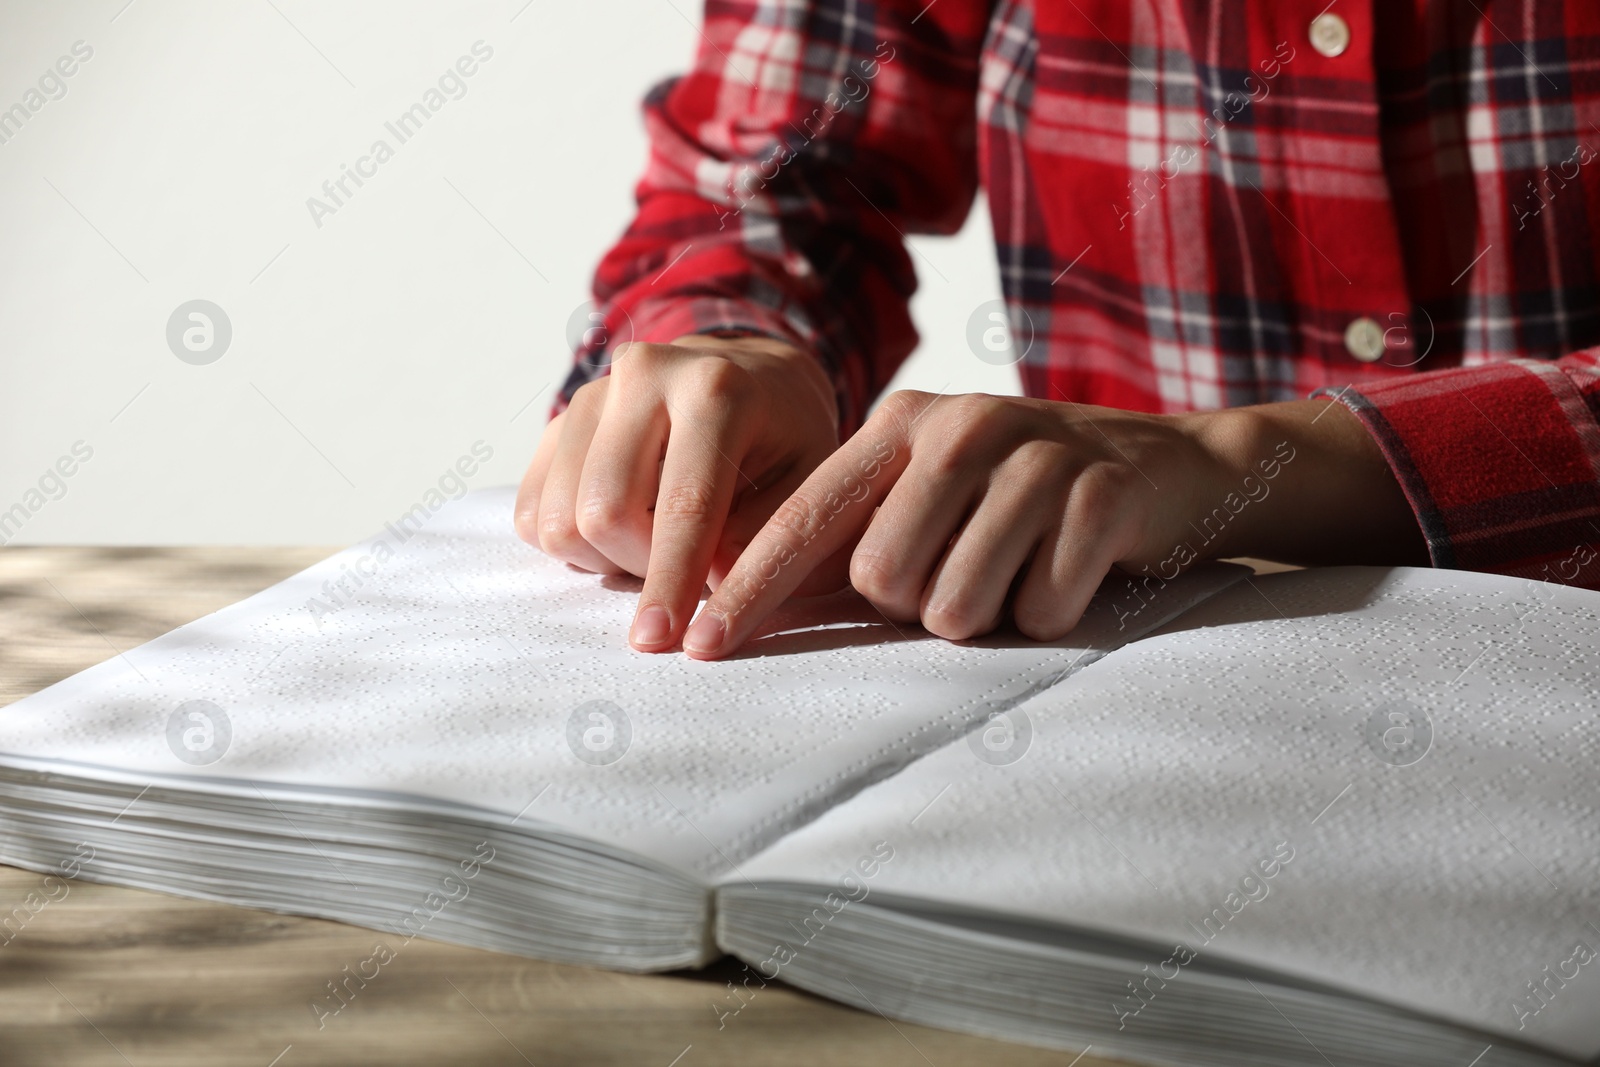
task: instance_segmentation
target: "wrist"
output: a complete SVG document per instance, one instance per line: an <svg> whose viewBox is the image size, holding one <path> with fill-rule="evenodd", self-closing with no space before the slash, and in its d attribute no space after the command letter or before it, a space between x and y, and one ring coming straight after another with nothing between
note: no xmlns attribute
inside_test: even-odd
<svg viewBox="0 0 1600 1067"><path fill-rule="evenodd" d="M1197 555L1204 560L1253 555L1261 539L1259 529L1263 520L1270 521L1269 508L1262 507L1283 475L1285 466L1299 455L1292 443L1255 406L1170 416L1199 452L1201 472L1191 483L1193 524L1205 543Z"/></svg>
<svg viewBox="0 0 1600 1067"><path fill-rule="evenodd" d="M1415 517L1383 455L1360 420L1336 401L1307 400L1272 403L1190 416L1194 435L1218 473L1209 490L1219 501L1202 502L1196 512L1212 516L1219 502L1230 518L1223 532L1205 547L1204 558L1248 557L1306 564L1428 565L1428 554Z"/></svg>

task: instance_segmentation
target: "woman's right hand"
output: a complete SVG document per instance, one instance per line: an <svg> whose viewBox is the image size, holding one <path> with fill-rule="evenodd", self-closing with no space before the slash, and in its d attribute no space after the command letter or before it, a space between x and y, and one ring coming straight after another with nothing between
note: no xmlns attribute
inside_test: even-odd
<svg viewBox="0 0 1600 1067"><path fill-rule="evenodd" d="M776 509L838 445L838 415L832 386L814 356L780 341L759 337L723 338L689 335L669 344L629 343L615 349L609 374L578 389L566 410L550 421L522 482L515 511L518 536L549 554L584 569L605 574L631 573L645 580L629 641L637 650L662 652L676 646L696 609L703 585L715 586ZM819 592L847 584L848 549L831 566L820 567L800 592Z"/></svg>

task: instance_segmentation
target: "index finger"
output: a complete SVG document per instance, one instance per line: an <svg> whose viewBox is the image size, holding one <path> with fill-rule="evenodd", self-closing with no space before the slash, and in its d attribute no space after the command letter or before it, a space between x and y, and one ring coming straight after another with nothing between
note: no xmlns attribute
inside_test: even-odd
<svg viewBox="0 0 1600 1067"><path fill-rule="evenodd" d="M671 422L655 506L645 581L630 634L632 645L642 651L661 651L673 645L693 610L710 569L712 556L741 478L746 477L724 449L734 448L734 456L743 451L741 437L746 435L735 415L724 406L713 406L691 418Z"/></svg>
<svg viewBox="0 0 1600 1067"><path fill-rule="evenodd" d="M712 659L732 653L813 569L865 528L875 509L909 462L909 449L904 433L887 426L877 433L860 432L819 466L775 513L744 551L684 635L684 650L694 658Z"/></svg>

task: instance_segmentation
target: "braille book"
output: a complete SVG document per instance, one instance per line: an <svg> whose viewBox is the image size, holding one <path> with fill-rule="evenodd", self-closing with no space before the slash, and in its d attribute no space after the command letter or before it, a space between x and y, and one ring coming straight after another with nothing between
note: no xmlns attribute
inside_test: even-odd
<svg viewBox="0 0 1600 1067"><path fill-rule="evenodd" d="M1107 578L1079 627L1058 643L1032 643L1010 630L955 644L884 618L852 592L789 602L735 658L715 663L631 651L625 641L640 583L582 573L519 543L511 531L512 489L472 492L419 522L382 532L275 586L0 710L0 861L37 870L369 926L379 961L416 936L634 972L694 967L731 953L743 979L709 995L724 1028L773 981L792 984L888 1016L1045 1046L1163 1064L1555 1064L1600 1056L1600 594L1522 579L1421 569L1337 568L1258 576L1228 564ZM354 971L308 1000L319 1021L338 1013L363 979Z"/></svg>

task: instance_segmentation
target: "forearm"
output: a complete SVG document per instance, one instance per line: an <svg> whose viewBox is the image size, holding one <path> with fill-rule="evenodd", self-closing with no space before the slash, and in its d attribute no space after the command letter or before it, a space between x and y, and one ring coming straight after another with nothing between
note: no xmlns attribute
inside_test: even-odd
<svg viewBox="0 0 1600 1067"><path fill-rule="evenodd" d="M713 5L706 11L699 54L688 75L661 84L645 101L644 116L651 152L637 189L637 216L599 265L592 294L604 315L603 329L586 328L576 368L563 387L556 408L605 372L609 347L627 340L666 344L676 337L733 328L786 340L825 361L844 433L851 433L917 341L908 303L917 282L905 234L957 232L975 196L977 140L973 102L990 7L975 0L947 0L930 10L890 3L864 12L843 37L834 31L828 5ZM742 72L747 62L763 70L770 85L788 84L791 92L759 90Z"/></svg>
<svg viewBox="0 0 1600 1067"><path fill-rule="evenodd" d="M1252 557L1307 564L1429 565L1427 550L1415 516L1380 449L1356 416L1336 400L1317 399L1276 403L1177 417L1185 422L1230 473L1235 500L1247 501L1205 552L1211 558Z"/></svg>

